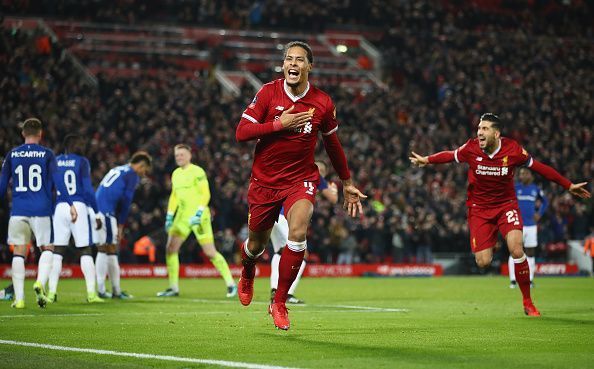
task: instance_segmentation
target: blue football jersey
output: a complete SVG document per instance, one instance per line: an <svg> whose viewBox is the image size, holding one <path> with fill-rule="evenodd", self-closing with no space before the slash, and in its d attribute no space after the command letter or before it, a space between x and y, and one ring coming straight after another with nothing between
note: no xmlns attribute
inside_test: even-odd
<svg viewBox="0 0 594 369"><path fill-rule="evenodd" d="M9 151L3 163L0 178L0 199L4 198L11 178L12 178L12 199L11 216L50 216L53 211L53 192L54 184L53 179L56 169L55 156L51 150L38 144L24 144ZM69 199L65 199L70 203Z"/></svg>
<svg viewBox="0 0 594 369"><path fill-rule="evenodd" d="M60 186L66 189L67 194L58 191L56 203L68 201L68 196L73 201L83 202L88 206L92 207L95 212L98 212L94 191L91 180L89 161L86 158L76 154L63 154L56 157L56 164L57 170L53 180Z"/></svg>
<svg viewBox="0 0 594 369"><path fill-rule="evenodd" d="M97 206L99 211L104 214L115 215L119 224L124 224L128 215L129 209L132 202L135 189L139 182L140 178L128 163L111 169L105 176L101 182L97 190L96 195Z"/></svg>
<svg viewBox="0 0 594 369"><path fill-rule="evenodd" d="M526 226L531 226L536 225L534 219L534 215L537 211L542 217L548 206L548 201L543 192L538 186L533 183L527 185L517 182L515 185L515 189L523 224ZM537 210L536 202L539 198L541 202L540 206Z"/></svg>
<svg viewBox="0 0 594 369"><path fill-rule="evenodd" d="M319 192L323 190L328 188L328 183L326 179L324 177L320 176L320 181L317 190Z"/></svg>

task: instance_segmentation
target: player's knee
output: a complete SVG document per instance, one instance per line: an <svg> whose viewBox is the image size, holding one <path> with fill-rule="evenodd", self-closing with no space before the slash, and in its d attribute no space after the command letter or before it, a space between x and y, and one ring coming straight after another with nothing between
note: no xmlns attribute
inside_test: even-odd
<svg viewBox="0 0 594 369"><path fill-rule="evenodd" d="M307 227L299 227L296 229L290 230L288 238L296 242L302 242L306 240L307 232Z"/></svg>
<svg viewBox="0 0 594 369"><path fill-rule="evenodd" d="M515 247L511 249L510 250L510 254L513 259L517 259L522 258L525 254L523 249L520 245L520 247Z"/></svg>
<svg viewBox="0 0 594 369"><path fill-rule="evenodd" d="M492 259L492 257L491 256L487 256L481 255L483 256L476 256L475 259L477 266L481 267L479 268L484 268L490 266Z"/></svg>
<svg viewBox="0 0 594 369"><path fill-rule="evenodd" d="M264 251L269 241L270 237L270 232L250 232L250 235L247 241L247 249L254 255L258 255Z"/></svg>
<svg viewBox="0 0 594 369"><path fill-rule="evenodd" d="M55 246L53 252L54 254L58 254L62 256L64 256L66 251L66 247L64 246Z"/></svg>
<svg viewBox="0 0 594 369"><path fill-rule="evenodd" d="M250 240L250 242L248 242L247 248L253 256L254 255L258 255L264 251L265 249L265 244L264 244L260 242Z"/></svg>
<svg viewBox="0 0 594 369"><path fill-rule="evenodd" d="M54 250L54 246L52 245L49 245L45 246L41 246L40 249L43 253L45 251L49 251L53 252Z"/></svg>

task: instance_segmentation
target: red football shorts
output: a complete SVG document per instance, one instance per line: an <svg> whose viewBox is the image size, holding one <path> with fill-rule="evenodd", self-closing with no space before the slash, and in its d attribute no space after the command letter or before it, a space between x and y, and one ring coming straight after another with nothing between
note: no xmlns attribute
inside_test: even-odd
<svg viewBox="0 0 594 369"><path fill-rule="evenodd" d="M312 182L300 182L289 188L285 189L274 189L260 186L256 181L250 181L248 192L248 204L249 208L248 221L248 226L251 231L257 232L271 229L278 218L282 207L284 207L284 213L287 214L294 203L302 199L306 199L315 205L315 198L319 181Z"/></svg>
<svg viewBox="0 0 594 369"><path fill-rule="evenodd" d="M517 203L510 203L498 207L490 208L468 207L468 221L470 233L471 249L473 253L494 247L497 241L497 233L498 229L504 239L511 230L518 230L522 231L523 225Z"/></svg>

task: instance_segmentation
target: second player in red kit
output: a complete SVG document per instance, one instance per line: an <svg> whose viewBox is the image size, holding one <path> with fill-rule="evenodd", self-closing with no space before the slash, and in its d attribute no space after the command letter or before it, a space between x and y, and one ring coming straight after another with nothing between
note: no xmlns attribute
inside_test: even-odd
<svg viewBox="0 0 594 369"><path fill-rule="evenodd" d="M530 295L530 283L529 268L523 248L522 224L513 181L515 168L525 166L560 185L576 196L589 199L590 193L584 188L586 182L574 184L551 167L535 160L514 140L501 136L502 122L496 114L487 113L482 116L478 125L477 138L468 140L464 145L453 151L444 151L428 156L422 156L414 152L410 158L413 165L422 166L429 164L447 163L454 161L468 164L468 192L467 196L468 218L472 252L474 253L477 265L484 267L490 265L493 255L493 247L496 243L498 230L505 239L514 262L516 280L522 292L524 311L528 316L540 316L540 312L535 308Z"/></svg>
<svg viewBox="0 0 594 369"><path fill-rule="evenodd" d="M242 305L249 305L252 299L256 262L268 243L272 228L283 205L289 226L288 240L280 259L278 287L269 311L277 328L287 330L290 325L285 304L289 288L293 282L301 265L306 247L306 235L313 211L319 177L319 173L314 161L314 154L318 136L322 136L325 149L334 168L342 181L345 208L353 218L362 212L361 199L366 197L353 184L345 155L337 135L338 124L335 107L331 98L308 81L309 73L312 69L313 55L310 46L304 42L294 41L285 46L283 65L284 78L276 80L264 85L243 113L236 131L237 141L257 140L248 195L249 214L248 218L249 238L242 248L242 260L243 268L238 287L238 294Z"/></svg>

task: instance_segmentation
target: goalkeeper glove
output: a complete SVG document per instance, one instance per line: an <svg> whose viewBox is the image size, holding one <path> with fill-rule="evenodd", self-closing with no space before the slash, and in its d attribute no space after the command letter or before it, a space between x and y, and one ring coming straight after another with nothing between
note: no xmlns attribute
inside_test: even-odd
<svg viewBox="0 0 594 369"><path fill-rule="evenodd" d="M170 213L167 213L165 223L165 230L168 231L172 227L174 215Z"/></svg>
<svg viewBox="0 0 594 369"><path fill-rule="evenodd" d="M195 215L190 218L190 226L202 225L202 218L204 211L204 207L199 207L195 214Z"/></svg>

